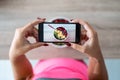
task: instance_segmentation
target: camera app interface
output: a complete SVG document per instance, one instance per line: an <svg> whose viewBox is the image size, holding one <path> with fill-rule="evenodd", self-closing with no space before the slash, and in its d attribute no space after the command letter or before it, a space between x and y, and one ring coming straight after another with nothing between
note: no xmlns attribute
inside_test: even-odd
<svg viewBox="0 0 120 80"><path fill-rule="evenodd" d="M42 26L44 26L43 31L43 40L49 42L53 41L56 42L75 42L76 28L76 24L47 24L47 23Z"/></svg>

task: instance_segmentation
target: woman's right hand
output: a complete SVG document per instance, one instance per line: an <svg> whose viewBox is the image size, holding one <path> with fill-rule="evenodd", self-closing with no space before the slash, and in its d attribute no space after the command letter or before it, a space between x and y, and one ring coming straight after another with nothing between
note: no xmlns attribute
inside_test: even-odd
<svg viewBox="0 0 120 80"><path fill-rule="evenodd" d="M72 48L73 48L81 52L86 54L90 57L99 57L101 54L101 50L99 44L97 33L92 27L90 24L80 19L75 19L71 21L74 23L79 23L83 26L85 30L81 32L83 32L81 35L82 38L80 43L79 44L71 43L72 45L71 44Z"/></svg>
<svg viewBox="0 0 120 80"><path fill-rule="evenodd" d="M38 30L35 28L35 24L36 25L45 21L45 18L39 18L33 21L34 22L29 23L26 25L22 27L16 29L14 38L11 45L9 54L11 57L15 56L13 57L17 56L15 57L22 55L23 55L29 51L29 50L42 46L47 46L48 44L40 42L38 42ZM29 37L33 37L36 41L35 43L30 43L27 38Z"/></svg>

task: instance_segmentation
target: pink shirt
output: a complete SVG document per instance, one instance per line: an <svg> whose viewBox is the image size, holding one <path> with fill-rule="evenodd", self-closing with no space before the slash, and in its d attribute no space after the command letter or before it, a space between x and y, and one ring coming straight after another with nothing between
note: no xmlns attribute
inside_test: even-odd
<svg viewBox="0 0 120 80"><path fill-rule="evenodd" d="M40 78L65 78L63 79L68 78L76 78L84 80L88 80L87 67L87 66L84 62L69 58L54 58L52 59L40 60L36 65L34 69L34 76L32 80L36 80Z"/></svg>

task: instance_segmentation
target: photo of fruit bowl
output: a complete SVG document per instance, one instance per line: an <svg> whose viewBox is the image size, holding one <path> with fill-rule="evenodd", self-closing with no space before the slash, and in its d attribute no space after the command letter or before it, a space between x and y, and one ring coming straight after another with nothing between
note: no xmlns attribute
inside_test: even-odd
<svg viewBox="0 0 120 80"><path fill-rule="evenodd" d="M57 23L69 23L70 21L70 20L64 17L56 17L58 18L54 18L50 20L50 22ZM53 45L54 47L61 48L67 47L66 44L67 43L61 42L52 42L54 43L50 45ZM63 30L65 30L65 34L64 31L63 32L65 35L65 37L58 38L58 37L57 34L58 36L57 31L54 31L54 37L59 40L65 40L67 38L68 34L66 29L64 28ZM59 26L55 29L53 30L59 30ZM61 27L63 28L62 25ZM52 27L52 26L51 25L51 27ZM60 30L61 30L61 29L60 28ZM60 34L60 36L61 36L61 35Z"/></svg>
<svg viewBox="0 0 120 80"><path fill-rule="evenodd" d="M65 40L68 34L66 29L63 27L57 27L54 31L54 37L59 40Z"/></svg>

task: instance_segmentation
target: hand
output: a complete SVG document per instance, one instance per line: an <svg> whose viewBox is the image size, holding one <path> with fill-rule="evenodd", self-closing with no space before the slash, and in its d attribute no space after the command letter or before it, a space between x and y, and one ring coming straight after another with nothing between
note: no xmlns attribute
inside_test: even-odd
<svg viewBox="0 0 120 80"><path fill-rule="evenodd" d="M81 23L79 24L83 25L85 30L81 32L84 32L84 36L83 34L81 35L82 39L82 41L81 39L82 43L76 44L72 43L71 47L72 45L72 49L73 48L83 53L85 53L90 57L95 57L99 56L100 53L101 55L101 50L99 44L97 33L92 27L92 26L88 24L88 23L84 21L79 19L76 19L71 21L75 23Z"/></svg>
<svg viewBox="0 0 120 80"><path fill-rule="evenodd" d="M104 59L102 55L102 54L99 44L97 33L92 27L91 25L84 21L79 19L76 19L72 21L75 23L79 23L84 26L84 29L86 29L82 31L83 33L81 35L81 42L78 44L76 44L72 43L71 47L83 53L87 54L89 59L88 70L88 74L89 80L108 80L108 76L105 64Z"/></svg>
<svg viewBox="0 0 120 80"><path fill-rule="evenodd" d="M38 42L38 32L36 28L34 26L45 21L44 17L43 19L39 18L38 19L30 23L29 23L23 27L19 28L16 29L14 38L12 44L10 48L10 55L13 56L18 56L23 55L30 50L41 46L47 46L47 44L40 42ZM36 42L34 43L30 43L27 38L29 37L31 37L35 38Z"/></svg>

